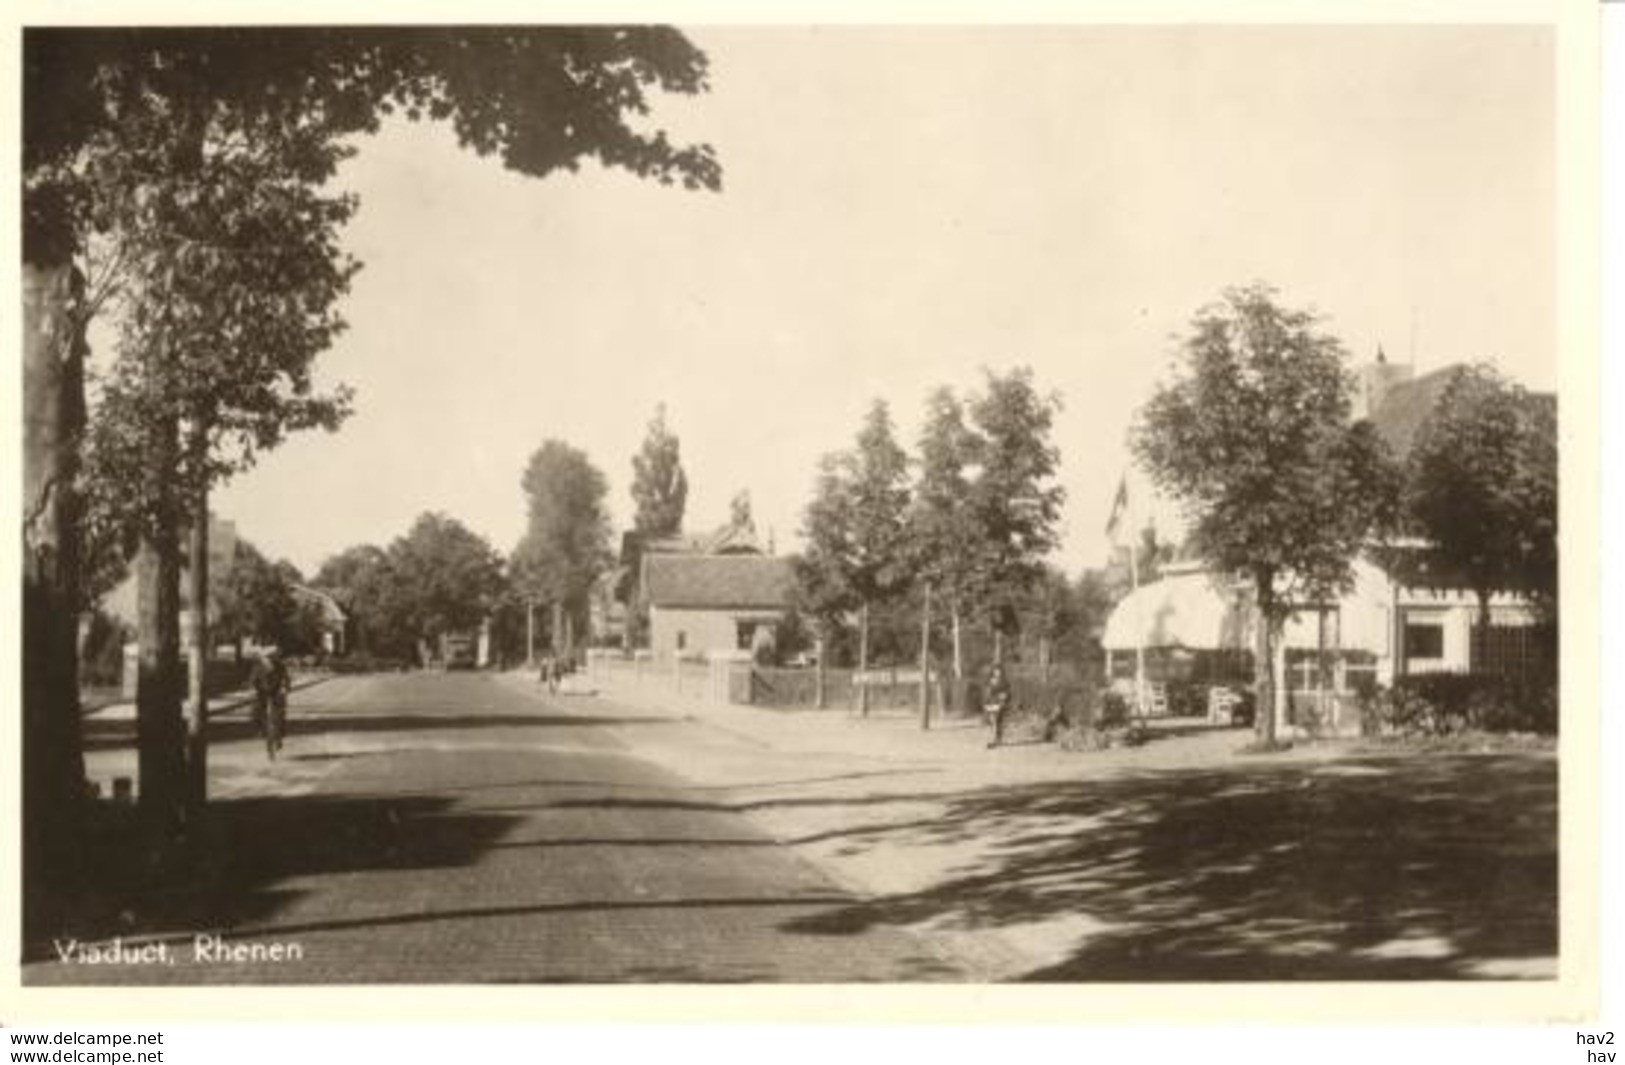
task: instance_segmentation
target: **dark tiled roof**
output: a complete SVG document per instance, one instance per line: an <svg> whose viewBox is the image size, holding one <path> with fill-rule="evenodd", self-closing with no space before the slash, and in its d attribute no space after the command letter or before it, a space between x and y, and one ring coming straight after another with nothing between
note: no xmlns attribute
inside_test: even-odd
<svg viewBox="0 0 1625 1065"><path fill-rule="evenodd" d="M1465 371L1468 367L1458 364L1436 370L1417 378L1393 385L1382 398L1372 415L1371 421L1396 458L1403 460L1409 453L1422 426L1434 411L1439 401L1458 373ZM1555 412L1556 396L1549 393L1534 392L1528 393L1536 403L1548 404Z"/></svg>
<svg viewBox="0 0 1625 1065"><path fill-rule="evenodd" d="M745 555L653 555L645 556L645 595L652 605L670 608L720 608L781 609L790 606L794 577L789 558Z"/></svg>
<svg viewBox="0 0 1625 1065"><path fill-rule="evenodd" d="M760 553L754 530L731 525L726 525L706 534L679 534L669 537L648 539L643 545L643 550L650 554L715 554Z"/></svg>
<svg viewBox="0 0 1625 1065"><path fill-rule="evenodd" d="M1387 444L1396 458L1403 459L1409 452L1418 432L1453 379L1464 367L1451 365L1416 378L1397 383L1388 390L1372 413L1371 420L1378 433Z"/></svg>
<svg viewBox="0 0 1625 1065"><path fill-rule="evenodd" d="M325 620L338 622L347 619L350 610L335 594L324 590L301 585L292 585L292 592L296 597L303 598L317 605L322 612Z"/></svg>

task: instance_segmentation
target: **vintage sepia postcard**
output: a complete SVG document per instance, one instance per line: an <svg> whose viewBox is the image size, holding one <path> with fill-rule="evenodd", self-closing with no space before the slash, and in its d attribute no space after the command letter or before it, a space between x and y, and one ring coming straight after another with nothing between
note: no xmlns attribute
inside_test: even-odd
<svg viewBox="0 0 1625 1065"><path fill-rule="evenodd" d="M291 6L252 14L27 5L10 38L22 306L14 366L20 614L7 639L4 1019L49 1016L1013 1021L1579 1020L1595 1015L1599 955L1595 13L1559 2L1401 8L1343 5L812 12L770 22L703 8L599 22L502 5L339 15Z"/></svg>

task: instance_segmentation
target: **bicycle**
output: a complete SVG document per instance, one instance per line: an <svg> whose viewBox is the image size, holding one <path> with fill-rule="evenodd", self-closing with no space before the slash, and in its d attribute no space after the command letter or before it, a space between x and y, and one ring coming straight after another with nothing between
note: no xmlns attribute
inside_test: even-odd
<svg viewBox="0 0 1625 1065"><path fill-rule="evenodd" d="M275 761L282 746L286 727L286 693L279 691L269 695L261 694L256 697L255 718L266 744L268 759Z"/></svg>

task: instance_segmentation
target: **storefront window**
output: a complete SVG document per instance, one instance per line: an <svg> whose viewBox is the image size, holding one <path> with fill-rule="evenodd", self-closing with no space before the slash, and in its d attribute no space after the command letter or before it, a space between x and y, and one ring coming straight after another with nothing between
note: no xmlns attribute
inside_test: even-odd
<svg viewBox="0 0 1625 1065"><path fill-rule="evenodd" d="M1408 659L1442 659L1444 655L1444 632L1443 625L1438 623L1407 623L1405 627L1405 654Z"/></svg>

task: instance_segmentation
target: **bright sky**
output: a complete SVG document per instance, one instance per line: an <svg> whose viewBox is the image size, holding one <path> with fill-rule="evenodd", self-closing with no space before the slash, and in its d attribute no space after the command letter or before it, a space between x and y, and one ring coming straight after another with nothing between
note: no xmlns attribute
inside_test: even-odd
<svg viewBox="0 0 1625 1065"><path fill-rule="evenodd" d="M735 492L750 490L759 527L791 550L820 453L849 445L871 398L886 397L911 448L926 394L938 384L975 389L983 368L1025 364L1065 402L1056 430L1068 500L1061 562L1071 571L1104 561L1102 526L1127 457L1125 434L1133 413L1168 369L1173 336L1226 285L1267 279L1291 305L1316 305L1361 364L1378 346L1421 371L1484 358L1531 387L1554 389L1553 57L1546 32L1516 28L868 28L690 30L712 61L712 93L667 103L655 116L679 136L714 143L726 173L722 194L686 193L593 169L536 182L459 150L444 127L399 125L365 142L343 178L363 199L346 241L365 266L344 309L352 328L323 359L323 376L357 388L357 414L336 434L295 439L218 494L215 508L263 550L312 572L326 556L356 543L388 543L425 509L452 513L506 553L523 531L522 468L543 439L557 436L585 450L607 477L616 527L629 523L631 457L657 404L664 402L690 478L689 528L719 525Z"/></svg>

